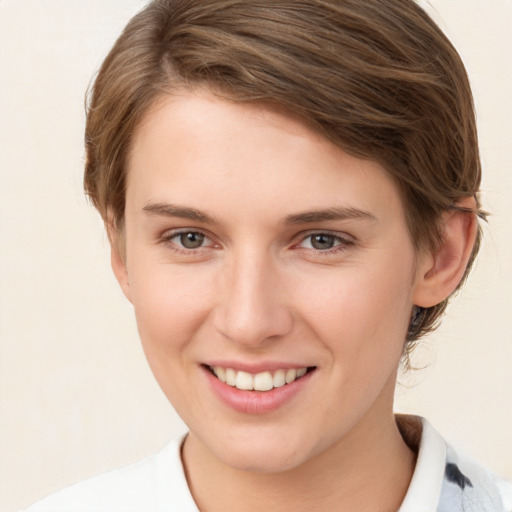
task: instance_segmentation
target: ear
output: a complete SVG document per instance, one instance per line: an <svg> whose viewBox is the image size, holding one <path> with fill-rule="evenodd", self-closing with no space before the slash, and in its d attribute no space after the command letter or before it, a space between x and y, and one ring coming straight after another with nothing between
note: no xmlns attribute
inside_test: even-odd
<svg viewBox="0 0 512 512"><path fill-rule="evenodd" d="M415 305L427 308L438 304L448 297L457 287L464 275L475 242L477 231L477 223L476 212L476 203L474 198L465 198L457 203L457 207L467 211L461 211L456 209L444 212L442 222L442 242L435 254L424 255L420 260L415 291L413 299Z"/></svg>
<svg viewBox="0 0 512 512"><path fill-rule="evenodd" d="M108 215L106 225L111 251L111 266L115 276L126 298L131 302L130 286L126 261L126 244L124 227L116 226L113 215L109 211Z"/></svg>

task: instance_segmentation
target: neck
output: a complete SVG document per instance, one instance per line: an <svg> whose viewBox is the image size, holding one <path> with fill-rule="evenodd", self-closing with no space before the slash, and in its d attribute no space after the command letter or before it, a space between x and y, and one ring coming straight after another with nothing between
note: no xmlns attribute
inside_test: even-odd
<svg viewBox="0 0 512 512"><path fill-rule="evenodd" d="M415 464L415 456L402 439L392 413L384 416L371 411L341 440L321 453L297 467L281 473L258 473L238 470L222 463L191 433L186 440L183 450L183 457L189 486L201 512L267 511L356 510L363 512L381 512L398 510L408 488Z"/></svg>

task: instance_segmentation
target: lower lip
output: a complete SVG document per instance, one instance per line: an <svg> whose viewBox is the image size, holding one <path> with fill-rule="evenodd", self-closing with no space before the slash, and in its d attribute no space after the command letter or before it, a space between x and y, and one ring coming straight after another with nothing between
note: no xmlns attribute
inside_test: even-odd
<svg viewBox="0 0 512 512"><path fill-rule="evenodd" d="M265 392L240 390L236 387L230 386L222 382L207 369L203 367L204 372L213 391L220 400L231 408L238 412L246 414L257 415L266 414L274 411L282 407L296 395L306 386L314 372L308 372L302 377L288 384Z"/></svg>

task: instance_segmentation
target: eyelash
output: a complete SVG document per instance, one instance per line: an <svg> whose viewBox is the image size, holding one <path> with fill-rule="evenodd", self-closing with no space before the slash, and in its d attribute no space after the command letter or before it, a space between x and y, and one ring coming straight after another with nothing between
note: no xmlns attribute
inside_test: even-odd
<svg viewBox="0 0 512 512"><path fill-rule="evenodd" d="M302 244L308 240L310 240L309 244L314 237L319 237L321 236L331 238L335 244L333 247L322 250L323 249L316 249L313 247L301 247L308 251L312 251L317 254L328 256L326 255L336 254L347 250L355 244L354 240L346 236L340 236L340 234L327 231L314 231L302 235L300 242L295 247L300 249Z"/></svg>
<svg viewBox="0 0 512 512"><path fill-rule="evenodd" d="M317 254L322 255L326 255L335 254L346 250L355 244L354 240L339 235L328 231L315 231L301 235L300 241L292 247L295 249L303 249L307 251L312 251ZM174 252L185 255L190 255L197 254L201 251L215 246L208 234L200 230L185 229L168 232L161 237L161 242L169 245ZM202 245L196 248L189 248L183 247L180 243L173 240L184 235L199 235L212 244L207 246ZM301 247L302 244L314 237L319 237L322 236L332 238L335 245L324 250L311 247Z"/></svg>
<svg viewBox="0 0 512 512"><path fill-rule="evenodd" d="M161 242L169 245L171 249L180 254L191 255L209 247L201 245L202 246L195 248L188 248L181 246L178 242L172 241L181 236L190 234L193 235L199 235L205 238L203 240L209 240L213 244L210 246L214 246L214 244L206 233L200 230L188 229L184 229L165 233L161 238Z"/></svg>

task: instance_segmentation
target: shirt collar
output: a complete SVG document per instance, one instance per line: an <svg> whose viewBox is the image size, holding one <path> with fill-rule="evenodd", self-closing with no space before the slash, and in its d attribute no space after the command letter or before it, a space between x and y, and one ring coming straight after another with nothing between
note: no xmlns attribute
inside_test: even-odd
<svg viewBox="0 0 512 512"><path fill-rule="evenodd" d="M417 446L418 453L416 465L407 493L398 512L435 512L438 508L445 470L447 446L444 440L441 436L430 424L427 420L415 416L397 415L396 420L402 435L406 443L413 448Z"/></svg>

